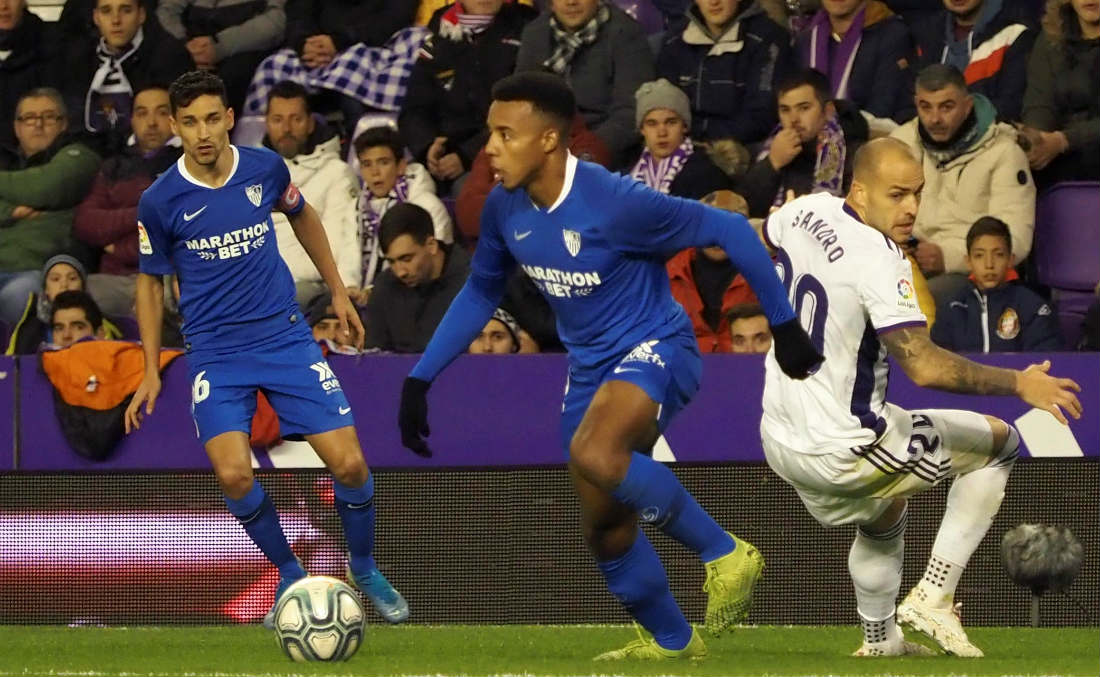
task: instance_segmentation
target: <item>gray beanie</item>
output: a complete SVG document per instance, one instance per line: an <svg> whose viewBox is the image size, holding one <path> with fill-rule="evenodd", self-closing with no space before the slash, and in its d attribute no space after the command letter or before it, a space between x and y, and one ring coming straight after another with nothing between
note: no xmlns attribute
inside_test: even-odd
<svg viewBox="0 0 1100 677"><path fill-rule="evenodd" d="M683 121L686 127L691 128L691 116L690 101L685 93L666 79L662 78L654 81L643 83L635 93L636 107L636 128L641 129L643 119L650 112L657 109L666 109L675 112Z"/></svg>
<svg viewBox="0 0 1100 677"><path fill-rule="evenodd" d="M64 263L73 267L78 273L81 278L82 282L87 282L87 274L84 265L73 256L65 254L58 254L48 259L45 264L42 270L43 280L47 276L50 269L57 264Z"/></svg>

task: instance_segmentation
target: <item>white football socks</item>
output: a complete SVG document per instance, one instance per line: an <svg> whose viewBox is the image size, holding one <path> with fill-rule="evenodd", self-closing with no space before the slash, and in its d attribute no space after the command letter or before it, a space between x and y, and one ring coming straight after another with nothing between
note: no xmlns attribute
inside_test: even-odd
<svg viewBox="0 0 1100 677"><path fill-rule="evenodd" d="M1010 426L1008 439L988 466L956 477L948 493L946 510L934 543L929 564L916 590L921 600L935 607L950 607L963 570L988 530L1001 504L1006 484L1018 452L1019 436Z"/></svg>
<svg viewBox="0 0 1100 677"><path fill-rule="evenodd" d="M907 520L907 512L903 512L897 523L884 532L872 534L859 527L849 554L849 569L855 590L858 610L866 643L880 643L894 638L897 632L894 619L895 607L900 586L904 551L904 533Z"/></svg>

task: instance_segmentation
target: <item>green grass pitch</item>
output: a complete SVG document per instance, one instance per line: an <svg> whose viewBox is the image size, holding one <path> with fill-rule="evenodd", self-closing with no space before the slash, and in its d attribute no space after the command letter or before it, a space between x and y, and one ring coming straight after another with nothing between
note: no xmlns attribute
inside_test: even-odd
<svg viewBox="0 0 1100 677"><path fill-rule="evenodd" d="M257 626L101 627L0 626L0 675L227 675L730 675L1097 675L1100 671L1100 628L972 628L970 638L987 652L984 659L961 659L943 656L918 658L855 659L847 655L859 645L860 635L857 627L742 627L720 638L706 638L710 654L704 661L647 663L630 662L592 663L591 656L622 645L635 637L633 628L620 626L370 626L362 649L349 662L300 664L285 659L272 633Z"/></svg>

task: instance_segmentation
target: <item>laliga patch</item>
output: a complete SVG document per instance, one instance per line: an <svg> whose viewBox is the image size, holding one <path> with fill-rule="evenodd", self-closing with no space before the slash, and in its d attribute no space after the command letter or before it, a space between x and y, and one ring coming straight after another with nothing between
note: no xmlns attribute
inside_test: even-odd
<svg viewBox="0 0 1100 677"><path fill-rule="evenodd" d="M297 188L293 183L289 183L287 188L281 198L281 202L284 209L291 210L297 206L301 198L301 194Z"/></svg>
<svg viewBox="0 0 1100 677"><path fill-rule="evenodd" d="M1004 340L1011 340L1018 336L1020 329L1020 324L1018 315L1014 309L1010 308L1006 308L999 318L996 331L997 336Z"/></svg>
<svg viewBox="0 0 1100 677"><path fill-rule="evenodd" d="M917 303L915 290L911 281L905 278L900 278L897 283L897 294L898 292L897 306L902 309L909 310L918 310L919 308Z"/></svg>
<svg viewBox="0 0 1100 677"><path fill-rule="evenodd" d="M139 240L139 253L145 255L153 255L153 249L146 230L143 224L139 221L137 225Z"/></svg>

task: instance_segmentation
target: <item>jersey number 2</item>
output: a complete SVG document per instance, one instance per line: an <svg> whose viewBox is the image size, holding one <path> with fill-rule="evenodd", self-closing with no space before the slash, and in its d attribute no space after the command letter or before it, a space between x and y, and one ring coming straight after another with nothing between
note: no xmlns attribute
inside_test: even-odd
<svg viewBox="0 0 1100 677"><path fill-rule="evenodd" d="M793 307L796 316L807 331L813 344L820 354L824 354L824 333L828 307L828 300L824 287L817 278L810 274L795 275L789 255L782 247L776 251L776 263L777 271ZM806 325L804 312L809 302L809 326Z"/></svg>

